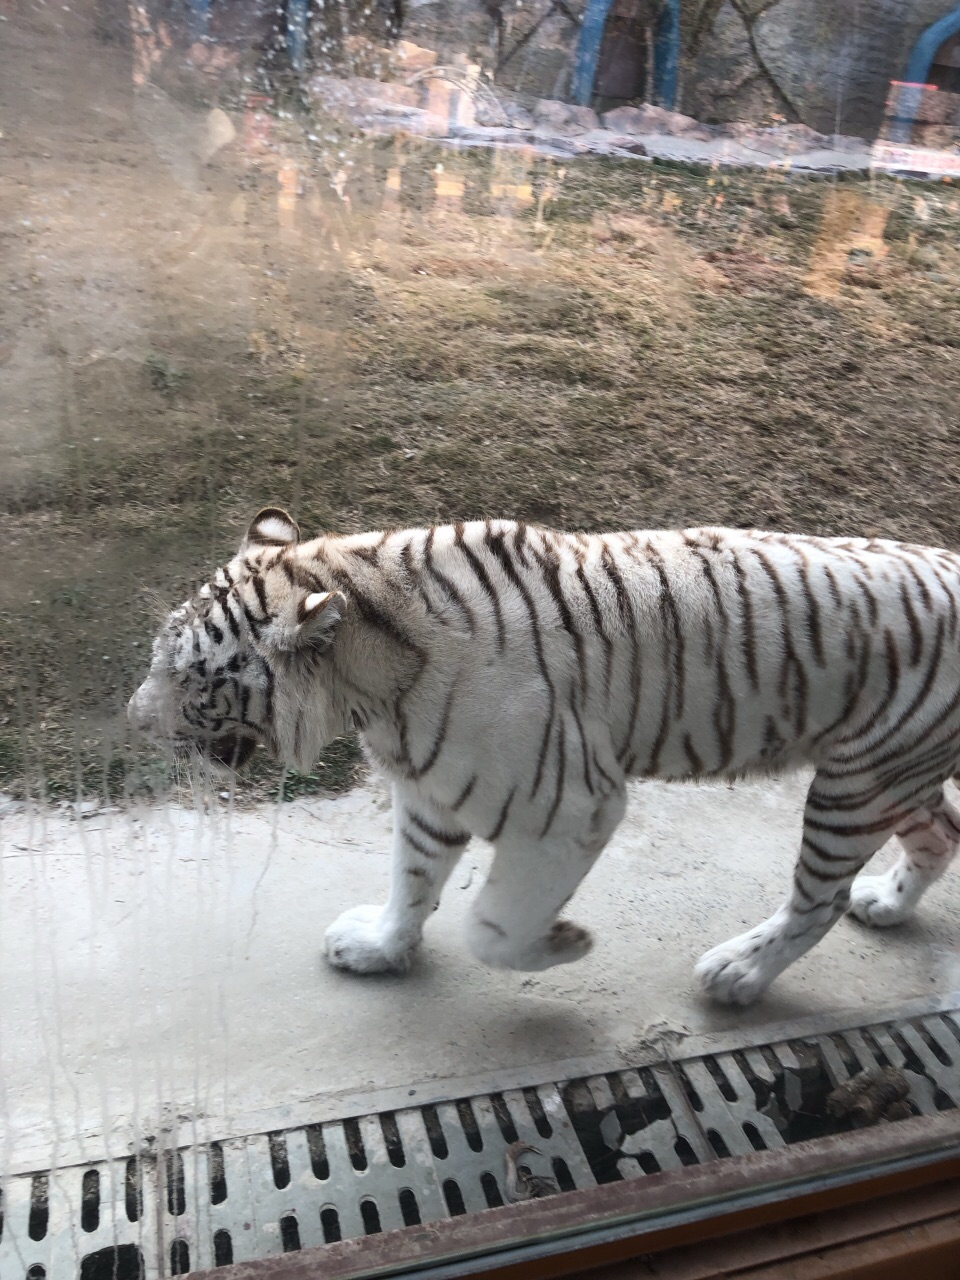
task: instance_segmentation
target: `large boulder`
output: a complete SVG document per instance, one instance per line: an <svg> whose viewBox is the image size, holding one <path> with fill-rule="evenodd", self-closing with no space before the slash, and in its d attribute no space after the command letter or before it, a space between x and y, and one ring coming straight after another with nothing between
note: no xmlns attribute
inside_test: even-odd
<svg viewBox="0 0 960 1280"><path fill-rule="evenodd" d="M704 121L722 123L741 121L769 125L796 120L824 134L843 133L874 137L881 130L890 81L902 78L914 43L925 28L944 15L949 0L747 0L722 0L710 22L699 30L686 54L682 81L683 107Z"/></svg>
<svg viewBox="0 0 960 1280"><path fill-rule="evenodd" d="M696 51L689 62L683 80L683 105L701 120L712 123L726 123L734 121L749 121L755 124L771 124L789 114L782 99L769 79L757 64L752 50L747 22L729 0L724 0L711 26L699 39Z"/></svg>
<svg viewBox="0 0 960 1280"><path fill-rule="evenodd" d="M532 116L536 125L553 129L563 133L580 133L599 128L599 121L595 112L589 107L569 104L552 99L539 99L533 103Z"/></svg>
<svg viewBox="0 0 960 1280"><path fill-rule="evenodd" d="M821 0L778 0L758 16L751 29L759 57L802 122L822 132L875 136L881 126L890 81L902 76L911 43L918 33L916 19L918 10L937 8L930 21L942 15L946 5L909 5L899 0Z"/></svg>

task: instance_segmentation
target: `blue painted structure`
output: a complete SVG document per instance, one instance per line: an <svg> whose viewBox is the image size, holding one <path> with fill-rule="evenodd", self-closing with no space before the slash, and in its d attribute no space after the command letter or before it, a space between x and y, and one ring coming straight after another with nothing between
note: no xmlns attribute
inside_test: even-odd
<svg viewBox="0 0 960 1280"><path fill-rule="evenodd" d="M665 0L659 15L655 32L654 53L653 98L657 105L672 109L676 100L679 57L680 22L680 0ZM574 68L572 95L575 102L581 105L591 105L597 68L606 22L613 0L588 0L582 23Z"/></svg>
<svg viewBox="0 0 960 1280"><path fill-rule="evenodd" d="M303 71L306 58L307 36L307 17L309 0L286 0L286 27L287 49L292 68L298 73Z"/></svg>
<svg viewBox="0 0 960 1280"><path fill-rule="evenodd" d="M680 0L667 0L660 12L655 33L654 54L654 101L656 105L672 110L676 102L680 44Z"/></svg>
<svg viewBox="0 0 960 1280"><path fill-rule="evenodd" d="M190 12L190 27L193 40L201 40L207 37L209 27L210 7L210 0L188 0Z"/></svg>
<svg viewBox="0 0 960 1280"><path fill-rule="evenodd" d="M306 61L308 0L286 0L286 46L292 67L299 73L303 70ZM193 40L203 40L208 37L209 29L211 0L188 0L190 15L190 33Z"/></svg>
<svg viewBox="0 0 960 1280"><path fill-rule="evenodd" d="M895 112L890 129L890 140L899 143L909 143L922 92L936 51L943 42L960 31L960 5L925 30L915 43L904 73L904 84L900 87Z"/></svg>

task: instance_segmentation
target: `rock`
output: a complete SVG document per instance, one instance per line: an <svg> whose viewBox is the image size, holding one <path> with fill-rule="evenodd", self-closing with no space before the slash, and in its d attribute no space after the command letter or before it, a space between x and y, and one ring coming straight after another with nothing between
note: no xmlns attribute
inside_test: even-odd
<svg viewBox="0 0 960 1280"><path fill-rule="evenodd" d="M866 263L860 266L851 264L842 274L841 279L843 283L859 288L881 289L885 282L885 274L882 267L875 264Z"/></svg>
<svg viewBox="0 0 960 1280"><path fill-rule="evenodd" d="M605 1144L612 1150L618 1150L624 1138L624 1133L615 1109L611 1109L604 1117L599 1126L601 1136Z"/></svg>
<svg viewBox="0 0 960 1280"><path fill-rule="evenodd" d="M733 138L747 147L774 156L788 156L796 153L830 146L830 138L800 123L770 127L762 127L746 122L733 122L720 127L720 135Z"/></svg>
<svg viewBox="0 0 960 1280"><path fill-rule="evenodd" d="M476 126L498 128L509 127L510 121L505 107L501 104L478 98L474 112L474 122Z"/></svg>
<svg viewBox="0 0 960 1280"><path fill-rule="evenodd" d="M622 140L617 140L618 149L631 155L639 157L646 157L650 155L647 146L638 140L634 139L624 139Z"/></svg>
<svg viewBox="0 0 960 1280"><path fill-rule="evenodd" d="M200 146L200 157L204 163L208 163L218 151L232 143L237 138L237 131L228 114L220 108L214 108L207 114L206 129L206 136Z"/></svg>
<svg viewBox="0 0 960 1280"><path fill-rule="evenodd" d="M747 121L764 126L794 119L825 135L835 130L875 137L881 127L890 81L900 78L910 50L920 32L944 11L934 0L907 5L900 0L877 0L865 11L859 0L723 0L709 26L696 40L685 90L685 106L701 119L719 122Z"/></svg>
<svg viewBox="0 0 960 1280"><path fill-rule="evenodd" d="M589 107L570 104L551 99L539 99L534 103L532 114L534 122L563 132L572 133L586 132L599 127L599 120L595 112Z"/></svg>
<svg viewBox="0 0 960 1280"><path fill-rule="evenodd" d="M830 149L842 153L870 153L871 145L865 138L847 135L833 135L828 139L827 144Z"/></svg>
<svg viewBox="0 0 960 1280"><path fill-rule="evenodd" d="M628 107L619 107L602 114L600 118L603 127L609 130L629 135L629 134L644 133L649 131L643 126L641 113L638 108Z"/></svg>
<svg viewBox="0 0 960 1280"><path fill-rule="evenodd" d="M524 130L518 127L472 126L452 125L449 131L449 136L459 141L476 145L493 146L500 144L514 146L521 145L533 147L542 147L543 138L531 131Z"/></svg>
<svg viewBox="0 0 960 1280"><path fill-rule="evenodd" d="M437 64L437 54L435 50L423 47L406 40L401 40L396 44L393 53L397 73L409 75L419 71L425 70Z"/></svg>
<svg viewBox="0 0 960 1280"><path fill-rule="evenodd" d="M403 114L416 112L419 96L418 87L360 77L345 79L327 75L315 75L309 83L308 92L319 104L335 115L360 122L382 114Z"/></svg>
<svg viewBox="0 0 960 1280"><path fill-rule="evenodd" d="M503 103L504 110L508 127L516 129L531 130L534 126L533 113L517 103Z"/></svg>
<svg viewBox="0 0 960 1280"><path fill-rule="evenodd" d="M781 143L786 144L788 150L810 149L816 146L830 145L830 138L826 135L822 134L802 123L798 122L791 124L780 126L770 131Z"/></svg>
<svg viewBox="0 0 960 1280"><path fill-rule="evenodd" d="M859 0L779 0L759 15L751 28L755 46L768 72L804 123L827 134L837 127L837 112L842 130L875 136L881 124L890 81L901 77L904 60L920 29L944 11L942 5L934 13L925 5L907 6L900 0L872 0L868 14L861 11ZM926 22L913 11L927 8Z"/></svg>
<svg viewBox="0 0 960 1280"><path fill-rule="evenodd" d="M650 105L639 107L620 107L604 113L601 119L604 128L626 134L644 135L682 136L706 140L713 136L712 131L692 117Z"/></svg>
<svg viewBox="0 0 960 1280"><path fill-rule="evenodd" d="M754 126L772 123L784 114L784 104L755 61L745 20L729 0L724 0L709 29L700 38L685 92L685 104L698 118L722 123L750 120Z"/></svg>

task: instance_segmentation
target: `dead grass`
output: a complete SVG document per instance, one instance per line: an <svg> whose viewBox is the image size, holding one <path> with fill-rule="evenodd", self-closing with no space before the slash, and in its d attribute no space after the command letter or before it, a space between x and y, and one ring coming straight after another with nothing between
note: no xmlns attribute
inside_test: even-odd
<svg viewBox="0 0 960 1280"><path fill-rule="evenodd" d="M145 225L158 266L151 280L151 319L137 358L63 364L67 427L3 488L8 575L0 590L0 789L53 795L157 789L168 782L160 762L128 743L119 715L146 662L152 623L145 592L155 587L173 603L231 550L247 519L265 502L290 506L306 529L348 530L501 514L585 529L712 523L887 535L960 546L956 406L960 401L960 202L951 187L692 172L682 168L592 161L565 164L377 143L356 143L350 214L324 183L318 159L295 132L286 143L305 177L299 207L278 233L275 174L222 166L213 191L222 209L243 196L243 222L219 239L210 270L251 290L250 319L224 322L224 304L188 287L190 245ZM357 769L355 748L337 746L311 778L284 780L263 765L252 794L347 785ZM143 200L119 171L101 178L131 208ZM455 197L431 197L437 163ZM385 179L402 170L399 194Z"/></svg>

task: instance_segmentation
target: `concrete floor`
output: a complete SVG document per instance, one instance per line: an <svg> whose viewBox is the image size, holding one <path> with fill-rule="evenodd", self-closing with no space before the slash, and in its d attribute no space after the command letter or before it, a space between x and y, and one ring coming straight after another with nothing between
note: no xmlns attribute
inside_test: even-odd
<svg viewBox="0 0 960 1280"><path fill-rule="evenodd" d="M388 795L372 786L337 799L304 801L254 812L156 810L85 817L22 812L0 819L0 1111L4 1118L0 1170L65 1164L104 1153L118 1154L162 1124L188 1125L199 1115L218 1136L270 1126L262 1112L292 1107L300 1121L330 1107L332 1095L414 1086L434 1079L509 1071L534 1079L538 1065L585 1058L621 1065L664 1031L699 1034L849 1008L875 1014L911 998L960 990L960 878L954 874L933 889L915 923L879 936L848 920L777 982L766 1000L747 1012L711 1007L696 994L690 968L702 950L754 923L775 906L785 889L798 837L804 779L704 787L637 784L622 828L569 909L598 936L586 961L534 975L490 972L476 964L461 942L460 920L483 875L489 852L479 841L469 847L430 926L422 959L407 977L356 978L329 970L320 960L323 929L344 907L381 899L386 891L390 820Z"/></svg>

